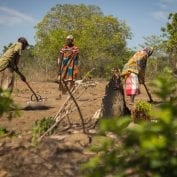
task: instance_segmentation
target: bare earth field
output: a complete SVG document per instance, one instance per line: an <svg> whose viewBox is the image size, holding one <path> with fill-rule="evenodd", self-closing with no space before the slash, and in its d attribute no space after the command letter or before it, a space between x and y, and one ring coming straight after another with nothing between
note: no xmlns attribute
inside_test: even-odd
<svg viewBox="0 0 177 177"><path fill-rule="evenodd" d="M13 100L19 105L20 111L20 117L14 118L10 121L6 120L6 115L0 119L0 125L17 135L11 138L7 136L0 139L0 177L78 177L82 176L80 173L80 164L87 161L93 155L87 151L87 147L90 142L90 137L83 133L79 130L69 134L64 133L59 135L54 135L50 137L45 137L39 145L34 147L31 143L31 138L32 134L31 132L34 122L45 117L54 117L57 113L62 105L65 101L68 95L64 95L62 99L58 100L58 85L53 82L29 82L32 88L45 99L41 102L36 103L31 103L30 100L31 93L26 85L22 81L17 81L12 96ZM85 121L89 121L97 110L100 108L105 89L106 81L96 80L94 85L80 91L80 96L77 100ZM79 115L76 108L69 116L70 122L80 123ZM142 94L136 97L136 101L141 99L149 101L148 98L143 87L141 90ZM127 105L131 110L133 105L129 104L129 99L126 98Z"/></svg>

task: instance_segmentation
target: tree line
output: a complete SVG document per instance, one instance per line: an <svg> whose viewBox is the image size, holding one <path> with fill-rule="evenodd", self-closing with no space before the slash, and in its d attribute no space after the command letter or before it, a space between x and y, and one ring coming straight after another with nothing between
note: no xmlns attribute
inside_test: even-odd
<svg viewBox="0 0 177 177"><path fill-rule="evenodd" d="M21 67L27 75L31 70L42 72L48 76L53 75L57 75L57 60L60 50L64 45L66 36L69 34L73 35L75 39L75 45L79 47L80 51L80 74L81 76L93 68L97 68L93 74L97 77L107 77L113 67L118 67L121 69L128 59L136 50L127 48L127 40L132 38L132 33L130 27L123 21L110 15L105 16L98 6L79 4L80 5L62 4L64 5L58 4L52 8L35 27L36 31L35 37L36 43L27 50L25 51L21 61ZM166 26L161 28L161 36L150 36L144 37L144 44L140 44L140 47L153 46L155 51L152 57L153 59L148 61L147 71L152 70L146 74L150 79L157 73L162 71L165 66L168 66L175 70L177 53L177 13L170 13ZM8 47L4 47L5 50Z"/></svg>

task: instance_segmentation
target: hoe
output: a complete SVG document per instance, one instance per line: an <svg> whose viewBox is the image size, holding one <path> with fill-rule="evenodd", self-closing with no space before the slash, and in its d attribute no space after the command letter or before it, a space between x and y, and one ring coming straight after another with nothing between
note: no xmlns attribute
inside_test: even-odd
<svg viewBox="0 0 177 177"><path fill-rule="evenodd" d="M45 106L40 104L39 102L43 101L45 99L43 98L32 89L32 88L26 80L23 80L24 84L25 83L32 93L30 100L30 102L28 102L29 105L22 109L28 110L43 109L47 109L47 107ZM19 76L24 77L24 76L20 71L16 71L16 72Z"/></svg>

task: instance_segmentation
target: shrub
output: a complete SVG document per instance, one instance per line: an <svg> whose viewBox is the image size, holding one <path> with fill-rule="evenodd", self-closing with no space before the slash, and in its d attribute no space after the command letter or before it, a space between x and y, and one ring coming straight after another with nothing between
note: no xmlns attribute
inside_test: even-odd
<svg viewBox="0 0 177 177"><path fill-rule="evenodd" d="M151 104L146 102L142 100L141 100L137 102L135 106L135 108L132 113L133 120L136 124L137 123L143 120L147 120L149 121L151 120L151 116L152 108Z"/></svg>
<svg viewBox="0 0 177 177"><path fill-rule="evenodd" d="M35 122L32 128L32 142L35 143L36 143L38 138L52 126L55 122L56 121L52 118L54 117L44 117L43 119L35 121ZM50 132L51 135L53 132Z"/></svg>
<svg viewBox="0 0 177 177"><path fill-rule="evenodd" d="M109 143L109 146L104 147L100 145L101 149L99 150L103 153L99 153L82 166L82 170L83 176L88 177L104 177L108 176L113 177L167 177L165 176L173 177L177 177L177 119L176 98L175 94L171 94L172 89L171 86L177 83L174 79L172 81L170 72L166 72L163 76L159 76L154 83L158 89L156 91L157 95L161 98L164 103L160 106L160 110L156 112L152 113L153 118L158 119L156 123L148 121L144 121L132 127L129 127L130 119L121 119L105 121L106 120L101 121L99 130L106 132L111 132L117 137L114 141L114 143ZM139 108L144 108L144 106L140 106ZM170 95L171 99L167 99ZM149 108L145 106L146 107L149 112Z"/></svg>
<svg viewBox="0 0 177 177"><path fill-rule="evenodd" d="M0 118L2 117L4 113L7 113L8 115L8 117L6 118L10 119L20 114L19 113L17 110L18 108L17 106L14 102L10 97L10 92L7 91L3 91L0 87Z"/></svg>
<svg viewBox="0 0 177 177"><path fill-rule="evenodd" d="M0 127L0 137L8 133L7 129L1 126Z"/></svg>

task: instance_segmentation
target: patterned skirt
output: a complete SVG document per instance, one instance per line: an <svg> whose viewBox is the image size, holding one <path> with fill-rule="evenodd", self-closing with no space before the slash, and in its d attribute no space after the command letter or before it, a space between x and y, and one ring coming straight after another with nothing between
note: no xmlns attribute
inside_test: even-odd
<svg viewBox="0 0 177 177"><path fill-rule="evenodd" d="M78 76L79 69L78 68L78 60L75 60L71 59L73 60L65 58L64 58L62 63L62 67L61 76L62 80L69 81L74 81Z"/></svg>
<svg viewBox="0 0 177 177"><path fill-rule="evenodd" d="M131 73L127 78L125 82L125 92L127 96L136 95L140 94L140 88L137 74L133 73Z"/></svg>

